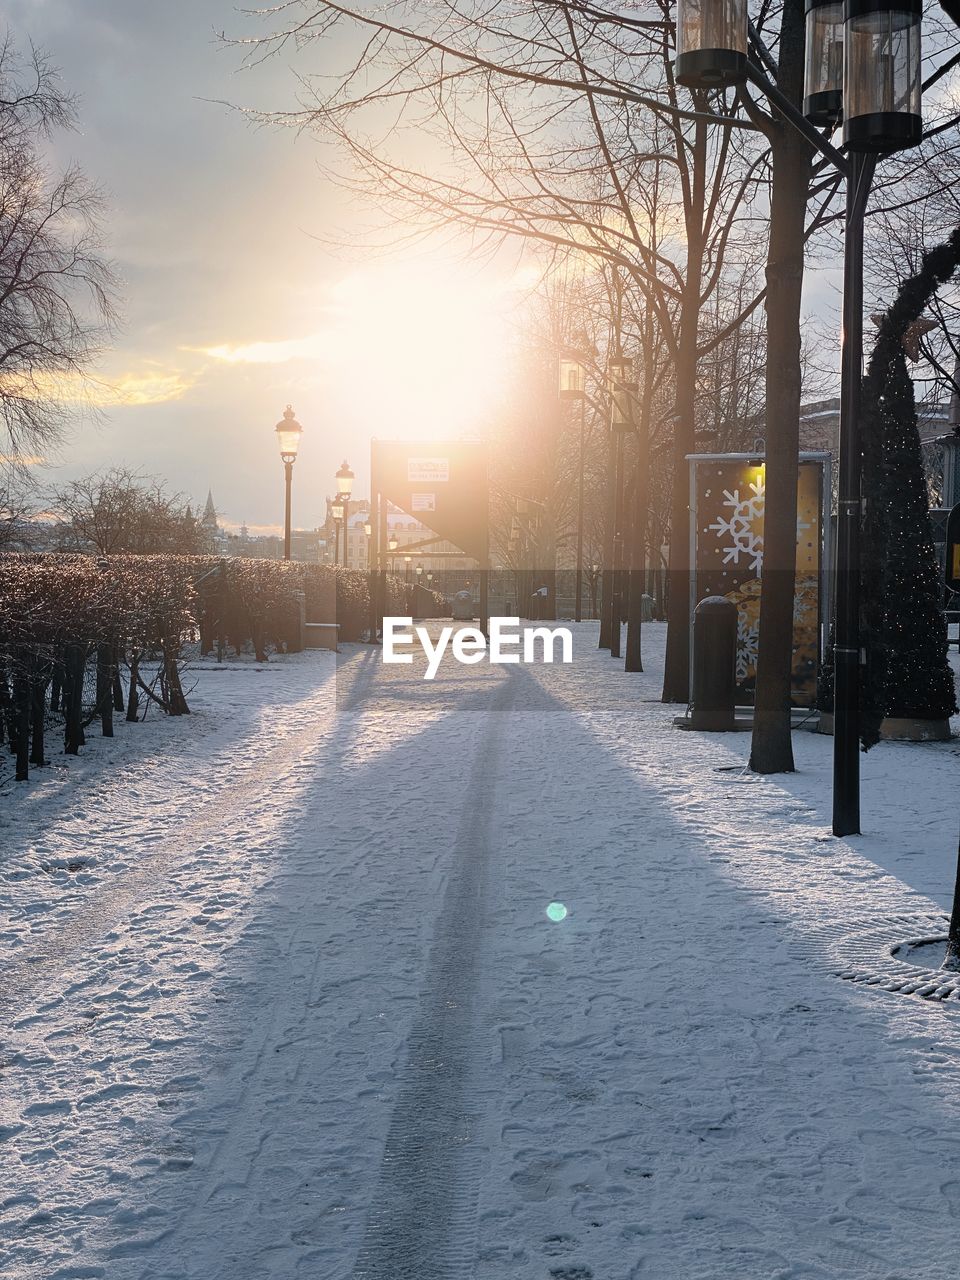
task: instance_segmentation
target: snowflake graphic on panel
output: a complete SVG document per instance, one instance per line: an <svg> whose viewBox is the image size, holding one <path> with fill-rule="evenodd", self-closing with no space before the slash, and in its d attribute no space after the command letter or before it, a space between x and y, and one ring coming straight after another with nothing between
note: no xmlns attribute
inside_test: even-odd
<svg viewBox="0 0 960 1280"><path fill-rule="evenodd" d="M709 527L723 543L723 564L741 565L741 556L748 557L750 570L759 576L762 572L763 554L763 536L755 531L756 523L764 518L765 486L763 477L749 484L749 496L741 497L740 488L731 491L723 490L724 501L722 505L730 510L729 518L720 517Z"/></svg>
<svg viewBox="0 0 960 1280"><path fill-rule="evenodd" d="M759 649L759 624L757 620L751 621L744 611L738 609L737 630L736 675L738 681L745 681L757 665Z"/></svg>

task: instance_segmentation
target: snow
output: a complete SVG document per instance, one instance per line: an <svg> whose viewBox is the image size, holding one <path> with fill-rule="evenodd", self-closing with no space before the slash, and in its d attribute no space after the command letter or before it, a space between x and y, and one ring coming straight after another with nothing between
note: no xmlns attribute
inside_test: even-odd
<svg viewBox="0 0 960 1280"><path fill-rule="evenodd" d="M679 733L658 699L663 628L644 627L645 674L629 676L595 645L595 624L578 626L572 666L458 667L447 658L432 684L417 669L381 667L377 649L359 645L254 663L197 663L190 718L128 726L2 792L0 887L4 900L0 1136L0 1276L28 1280L244 1280L308 1278L532 1280L932 1279L953 1270L960 1194L960 999L926 1000L859 981L899 943L935 935L952 893L957 831L956 744L882 744L863 758L864 836L840 841L829 835L831 739L795 732L798 773L762 779L744 769L750 735Z"/></svg>

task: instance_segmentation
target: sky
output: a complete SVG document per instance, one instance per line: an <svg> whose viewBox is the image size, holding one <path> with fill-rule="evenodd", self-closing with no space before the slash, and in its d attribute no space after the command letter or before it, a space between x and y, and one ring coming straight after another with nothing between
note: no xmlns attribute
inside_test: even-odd
<svg viewBox="0 0 960 1280"><path fill-rule="evenodd" d="M76 159L107 193L104 241L122 279L122 329L98 372L111 387L100 424L81 422L47 474L55 482L118 462L165 479L171 487L202 503L209 487L225 522L267 528L280 520L284 484L273 428L289 402L304 428L294 487L294 524L308 528L320 523L336 469L346 457L357 474L356 494L366 496L370 436L468 434L481 429L494 400L519 280L501 267L467 269L460 258L433 253L383 259L341 247L359 213L318 171L316 140L289 130L253 127L236 107L287 108L294 104L296 84L290 64L279 57L245 72L240 51L223 43L216 33L250 34L250 21L225 0L168 0L155 4L109 0L10 0L5 13L15 40L42 46L79 100L80 129L54 142L58 162ZM316 70L324 52L317 46L309 55Z"/></svg>

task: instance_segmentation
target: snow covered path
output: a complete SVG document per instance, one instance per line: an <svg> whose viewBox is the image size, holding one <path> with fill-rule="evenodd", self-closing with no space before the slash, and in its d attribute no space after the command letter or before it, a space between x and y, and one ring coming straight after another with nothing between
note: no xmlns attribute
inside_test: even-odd
<svg viewBox="0 0 960 1280"><path fill-rule="evenodd" d="M82 787L56 773L17 795L2 841L4 1039L0 1059L0 1275L21 1280L287 1280L462 1280L783 1280L794 1278L934 1280L953 1270L960 1191L960 1001L931 1002L836 978L849 937L910 937L948 905L955 857L957 747L885 745L864 759L864 823L875 833L839 843L828 836L830 741L797 733L798 774L764 781L742 771L747 736L677 733L658 696L660 627L646 628L650 672L627 678L583 624L572 668L445 668L433 687L380 667L378 651L349 647L337 673L328 653L200 671L191 723L132 726L112 744L92 743ZM97 761L113 751L117 770L95 791ZM551 900L569 908L561 923L545 917Z"/></svg>

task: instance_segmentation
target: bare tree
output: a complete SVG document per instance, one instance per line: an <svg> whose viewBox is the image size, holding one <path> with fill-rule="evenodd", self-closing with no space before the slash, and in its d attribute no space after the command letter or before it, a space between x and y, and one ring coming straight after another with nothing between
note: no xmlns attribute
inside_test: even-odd
<svg viewBox="0 0 960 1280"><path fill-rule="evenodd" d="M208 550L203 522L192 515L182 495L169 493L162 481L146 478L125 468L116 467L78 479L54 491L51 503L60 520L60 542L66 549L95 552L102 555L159 553L200 554Z"/></svg>
<svg viewBox="0 0 960 1280"><path fill-rule="evenodd" d="M31 47L29 54L21 57L8 34L0 45L0 424L10 454L48 447L61 437L69 416L65 392L76 398L76 382L83 380L109 332L114 318L114 278L102 254L97 226L103 209L101 195L75 165L58 174L51 173L41 146L51 134L74 124L74 104L43 54Z"/></svg>
<svg viewBox="0 0 960 1280"><path fill-rule="evenodd" d="M28 487L20 478L13 468L0 468L0 550L16 550L22 545L24 524L33 511L33 505Z"/></svg>

